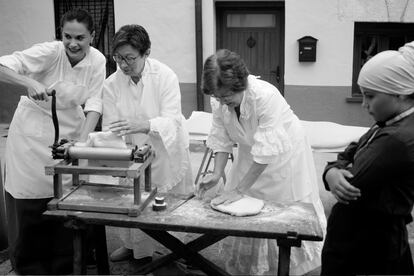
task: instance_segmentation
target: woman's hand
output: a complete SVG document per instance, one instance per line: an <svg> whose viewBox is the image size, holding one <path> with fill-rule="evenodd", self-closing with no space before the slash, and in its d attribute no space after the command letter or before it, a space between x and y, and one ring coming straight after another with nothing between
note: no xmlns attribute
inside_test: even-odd
<svg viewBox="0 0 414 276"><path fill-rule="evenodd" d="M236 201L242 198L243 196L243 194L236 189L233 190L224 192L219 196L213 199L211 202L212 205L218 205L222 204L226 205Z"/></svg>
<svg viewBox="0 0 414 276"><path fill-rule="evenodd" d="M326 173L325 177L331 192L339 202L345 204L349 204L349 201L354 200L361 196L360 190L349 183L346 178L352 178L353 176L349 171L341 169L336 168L332 168Z"/></svg>
<svg viewBox="0 0 414 276"><path fill-rule="evenodd" d="M109 130L118 135L119 136L123 136L128 134L141 133L148 133L150 130L150 125L149 121L144 121L134 122L127 120L121 120L113 122L109 125Z"/></svg>
<svg viewBox="0 0 414 276"><path fill-rule="evenodd" d="M47 93L49 90L44 85L37 81L31 78L17 73L11 69L7 67L0 64L0 79L7 83L20 85L26 87L27 91L27 94L30 99L36 100L40 100L49 101Z"/></svg>
<svg viewBox="0 0 414 276"><path fill-rule="evenodd" d="M34 100L47 101L49 100L48 95L49 89L48 89L42 84L37 81L33 80L27 88L28 96L30 98Z"/></svg>
<svg viewBox="0 0 414 276"><path fill-rule="evenodd" d="M217 185L221 176L217 174L211 173L209 173L202 178L201 182L198 183L196 187L196 194L199 199L203 198L206 192L210 189Z"/></svg>

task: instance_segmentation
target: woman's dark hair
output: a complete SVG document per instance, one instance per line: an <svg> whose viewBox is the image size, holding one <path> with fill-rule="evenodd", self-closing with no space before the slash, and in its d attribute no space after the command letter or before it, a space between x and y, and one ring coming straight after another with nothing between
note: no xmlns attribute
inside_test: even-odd
<svg viewBox="0 0 414 276"><path fill-rule="evenodd" d="M84 24L90 33L91 33L95 30L94 28L94 24L93 19L89 12L83 9L72 9L65 13L61 19L60 26L61 29L63 29L64 24L67 22L75 20L79 22Z"/></svg>
<svg viewBox="0 0 414 276"><path fill-rule="evenodd" d="M226 49L220 49L213 55L207 58L204 64L201 87L204 94L211 95L223 88L237 93L245 90L247 86L247 79L249 72L243 59L236 53Z"/></svg>
<svg viewBox="0 0 414 276"><path fill-rule="evenodd" d="M116 33L113 39L113 55L118 48L125 45L129 45L138 51L141 56L145 54L151 46L151 42L148 34L146 30L142 26L133 24L134 25L125 25L120 28Z"/></svg>

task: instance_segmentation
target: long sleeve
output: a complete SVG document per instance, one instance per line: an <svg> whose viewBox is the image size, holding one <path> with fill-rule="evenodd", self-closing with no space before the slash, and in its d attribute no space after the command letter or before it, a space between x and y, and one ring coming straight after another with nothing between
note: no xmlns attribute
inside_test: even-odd
<svg viewBox="0 0 414 276"><path fill-rule="evenodd" d="M179 85L178 80L175 74L171 73L163 80L162 79L159 85L161 90L159 100L160 98L160 111L159 116L150 119L150 135L159 135L163 141L164 144L167 150L174 146L178 138L178 134L179 130L182 126L181 103L181 97Z"/></svg>
<svg viewBox="0 0 414 276"><path fill-rule="evenodd" d="M213 115L213 119L212 124L209 135L207 141L207 146L215 152L223 152L232 153L233 142L230 137L224 125L222 115L222 107L215 99L211 99L211 103Z"/></svg>
<svg viewBox="0 0 414 276"><path fill-rule="evenodd" d="M267 93L256 100L256 109L258 113L258 124L256 132L254 135L254 143L251 151L254 161L261 164L268 164L274 162L277 157L292 150L292 144L289 136L285 128L283 120L283 110L278 102L278 94L274 93L271 94Z"/></svg>
<svg viewBox="0 0 414 276"><path fill-rule="evenodd" d="M358 143L354 142L351 142L344 151L338 154L337 159L338 160L328 162L324 170L322 177L325 188L328 191L330 191L329 186L326 180L326 175L327 173L331 168L346 169L348 165L352 164L354 155L358 147Z"/></svg>
<svg viewBox="0 0 414 276"><path fill-rule="evenodd" d="M181 96L178 79L175 73L168 67L159 64L158 71L158 75L151 77L148 76L143 79L144 91L147 84L148 92L153 93L159 109L158 114L149 119L150 125L150 131L148 134L151 140L159 140L160 137L168 156L170 171L170 175L168 181L162 189L169 190L180 182L185 183L189 179L188 183L192 184L191 173L191 165L189 159L189 136L184 124L185 119L181 112ZM148 88L147 79L151 81L152 90ZM154 63L154 68L157 67Z"/></svg>

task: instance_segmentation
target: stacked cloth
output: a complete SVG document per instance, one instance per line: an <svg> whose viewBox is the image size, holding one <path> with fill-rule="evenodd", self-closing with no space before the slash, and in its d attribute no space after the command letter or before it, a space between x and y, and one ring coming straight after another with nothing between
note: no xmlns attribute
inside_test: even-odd
<svg viewBox="0 0 414 276"><path fill-rule="evenodd" d="M313 150L313 151L324 152L342 152L351 142L358 141L361 136L368 131L369 128L365 127L342 125L337 123L325 121L306 121L300 120L304 128L310 144Z"/></svg>

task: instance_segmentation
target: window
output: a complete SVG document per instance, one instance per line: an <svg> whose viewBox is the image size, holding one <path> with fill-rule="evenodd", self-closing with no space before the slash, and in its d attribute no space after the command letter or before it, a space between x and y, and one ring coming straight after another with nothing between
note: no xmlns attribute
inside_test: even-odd
<svg viewBox="0 0 414 276"><path fill-rule="evenodd" d="M369 23L355 22L355 33L354 46L353 67L352 90L352 98L361 98L362 96L359 88L357 84L357 81L360 70L366 61L379 52L387 50L397 50L406 43L414 40L414 23Z"/></svg>
<svg viewBox="0 0 414 276"><path fill-rule="evenodd" d="M247 28L260 28L258 27L267 28L274 28L276 24L276 18L274 14L228 14L227 17L227 27L232 28L230 27Z"/></svg>
<svg viewBox="0 0 414 276"><path fill-rule="evenodd" d="M95 26L95 37L93 46L99 50L105 55L107 62L106 66L107 76L116 71L116 65L112 58L111 51L112 53L112 40L115 32L114 29L114 7L113 0L54 0L56 35L56 39L61 39L60 20L64 13L69 10L75 8L81 8L87 10L92 15Z"/></svg>

